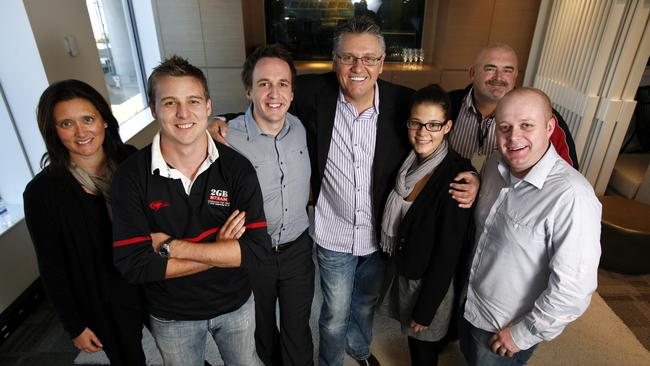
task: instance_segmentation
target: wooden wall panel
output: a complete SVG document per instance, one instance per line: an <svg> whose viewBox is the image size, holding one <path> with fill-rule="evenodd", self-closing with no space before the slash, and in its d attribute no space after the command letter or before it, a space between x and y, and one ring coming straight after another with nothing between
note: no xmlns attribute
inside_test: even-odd
<svg viewBox="0 0 650 366"><path fill-rule="evenodd" d="M516 1L510 0L496 0L488 43L497 42L503 42L508 44L515 49L518 55L520 71L524 69L527 63L530 48L540 4L539 0Z"/></svg>
<svg viewBox="0 0 650 366"><path fill-rule="evenodd" d="M439 30L444 33L444 38L439 40L435 47L434 58L436 65L443 69L466 69L472 64L477 52L489 42L489 35L493 16L494 0L475 1L469 0L442 0L438 17Z"/></svg>

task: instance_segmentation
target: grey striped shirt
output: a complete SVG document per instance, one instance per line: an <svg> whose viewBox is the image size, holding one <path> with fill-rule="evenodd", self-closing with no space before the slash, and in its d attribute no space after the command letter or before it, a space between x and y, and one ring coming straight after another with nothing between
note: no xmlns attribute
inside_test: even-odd
<svg viewBox="0 0 650 366"><path fill-rule="evenodd" d="M378 85L375 83L374 106L359 114L353 104L346 101L344 95L339 91L334 124L321 189L315 209L315 218L313 236L317 244L326 249L361 256L369 254L378 249L374 224L377 219L372 216L372 172L377 130L377 122L379 110L379 98Z"/></svg>
<svg viewBox="0 0 650 366"><path fill-rule="evenodd" d="M464 158L471 159L475 152L479 152L487 156L497 149L493 115L483 118L480 113L475 107L473 103L473 87L463 100L462 105L457 118L449 135L449 141L452 148Z"/></svg>

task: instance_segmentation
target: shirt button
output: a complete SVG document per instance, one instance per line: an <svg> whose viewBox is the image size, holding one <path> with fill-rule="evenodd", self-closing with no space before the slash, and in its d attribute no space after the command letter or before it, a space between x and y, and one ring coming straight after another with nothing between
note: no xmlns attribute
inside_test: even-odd
<svg viewBox="0 0 650 366"><path fill-rule="evenodd" d="M400 241L401 243L405 243L405 238L401 238Z"/></svg>
<svg viewBox="0 0 650 366"><path fill-rule="evenodd" d="M285 208L285 212L289 211L287 210L289 209Z"/></svg>

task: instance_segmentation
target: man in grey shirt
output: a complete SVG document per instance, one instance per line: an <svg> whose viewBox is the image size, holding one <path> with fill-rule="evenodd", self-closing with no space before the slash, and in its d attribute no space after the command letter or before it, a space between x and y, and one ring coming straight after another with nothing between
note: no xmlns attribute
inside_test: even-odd
<svg viewBox="0 0 650 366"><path fill-rule="evenodd" d="M259 47L246 60L242 73L242 81L251 104L245 114L230 121L227 141L230 146L246 157L255 167L264 198L264 209L272 242L272 248L249 275L255 296L256 314L256 344L258 355L266 365L313 365L313 348L309 320L314 288L314 264L312 258L312 241L307 232L309 224L306 209L309 193L310 164L306 143L305 129L299 119L287 112L293 98L293 88L296 71L289 54L283 47L273 45ZM276 299L280 306L280 333L276 324Z"/></svg>

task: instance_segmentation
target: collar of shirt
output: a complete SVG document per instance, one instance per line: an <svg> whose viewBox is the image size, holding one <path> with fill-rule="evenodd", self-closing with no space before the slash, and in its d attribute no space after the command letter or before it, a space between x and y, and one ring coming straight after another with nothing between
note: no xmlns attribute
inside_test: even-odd
<svg viewBox="0 0 650 366"><path fill-rule="evenodd" d="M257 124L254 119L253 112L253 105L251 104L248 108L244 116L246 132L248 141L254 141L257 137L262 136L270 136L262 132ZM277 140L282 140L289 132L292 125L298 121L297 118L289 113L286 113L285 118L285 122L283 127L281 131L275 136Z"/></svg>
<svg viewBox="0 0 650 366"><path fill-rule="evenodd" d="M374 90L373 107L365 111L360 112L363 113L369 111L373 114L375 113L379 113L379 89L377 81L374 86ZM359 111L356 111L356 107L352 103L347 101L343 92L341 88L339 88L338 103L343 104L348 108L354 111L355 116L359 116Z"/></svg>
<svg viewBox="0 0 650 366"><path fill-rule="evenodd" d="M162 154L160 146L160 131L153 138L151 150L152 150L151 171L152 176L158 170L159 175L169 177L167 178L180 179L172 172L177 172L182 176L180 172L168 165ZM197 176L207 169L212 163L218 159L219 155L215 142L206 130L206 137L208 140L208 153L206 158L196 175ZM167 175L162 174L163 172L167 172Z"/></svg>
<svg viewBox="0 0 650 366"><path fill-rule="evenodd" d="M464 106L472 113L481 117L481 120L490 120L494 118L494 111L492 114L485 118L483 118L482 114L477 109L475 105L474 104L473 96L474 92L474 88L472 87L465 97L463 101L463 106Z"/></svg>
<svg viewBox="0 0 650 366"><path fill-rule="evenodd" d="M545 181L550 173L558 158L560 158L552 144L549 141L549 146L547 150L540 160L537 162L521 181L527 182L540 190L542 189ZM498 162L498 170L504 182L510 182L510 170L508 165L504 162L502 157L500 155Z"/></svg>

